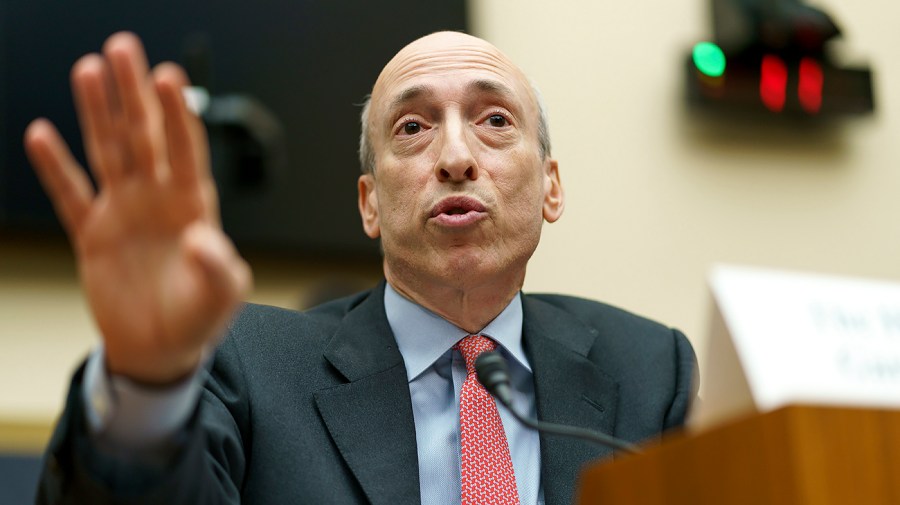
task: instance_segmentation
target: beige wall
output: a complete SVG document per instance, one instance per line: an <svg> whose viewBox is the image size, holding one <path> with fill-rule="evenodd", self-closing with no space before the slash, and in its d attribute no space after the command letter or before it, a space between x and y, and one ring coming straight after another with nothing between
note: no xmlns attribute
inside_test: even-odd
<svg viewBox="0 0 900 505"><path fill-rule="evenodd" d="M896 22L900 7L889 2L862 1L824 4L845 30L851 54L865 56L875 67L879 113L867 119L849 121L827 135L798 134L781 129L759 129L699 122L681 107L681 61L691 44L709 34L702 0L606 1L471 0L474 31L510 54L540 86L548 104L555 157L559 159L568 199L566 214L560 222L546 228L542 245L531 264L526 290L571 293L604 300L661 320L685 330L703 356L708 310L705 276L712 262L722 261L875 277L900 280L900 234L898 230L900 174L900 59L892 54L900 45ZM96 338L78 291L71 258L63 246L0 244L0 421L49 423L59 409L70 372ZM298 307L303 288L341 267L258 261L255 301ZM351 272L352 277L374 275L369 271Z"/></svg>
<svg viewBox="0 0 900 505"><path fill-rule="evenodd" d="M878 114L868 118L848 120L832 131L815 134L783 128L763 128L698 121L682 105L682 60L693 43L711 36L704 0L601 1L470 0L474 32L496 44L520 64L539 86L548 105L554 148L568 197L566 215L556 224L546 227L542 244L531 264L525 288L531 291L559 291L604 300L677 326L688 333L703 361L709 308L705 277L713 262L730 262L900 280L900 57L900 32L896 28L900 5L889 2L814 2L829 12L843 29L849 55L867 59L874 68Z"/></svg>

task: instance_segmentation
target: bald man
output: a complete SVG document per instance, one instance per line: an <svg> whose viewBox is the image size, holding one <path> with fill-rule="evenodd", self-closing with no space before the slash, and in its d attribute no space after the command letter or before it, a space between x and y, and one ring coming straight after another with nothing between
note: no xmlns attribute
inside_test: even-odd
<svg viewBox="0 0 900 505"><path fill-rule="evenodd" d="M149 70L139 39L126 32L109 37L101 54L86 55L73 67L72 80L90 167L99 184L96 192L51 123L37 119L26 132L27 151L73 243L86 296L102 337L102 344L75 376L65 410L50 445L39 496L40 503L356 503L413 504L468 503L465 436L460 434L460 395L467 377L463 342L470 334L499 349L510 363L515 407L543 420L585 427L638 443L682 424L694 392L694 353L682 333L601 303L555 295L524 295L521 290L528 261L539 242L543 222L556 222L565 207L558 165L551 155L544 108L521 70L491 44L466 34L443 32L418 39L401 50L383 69L363 110L360 148L359 209L366 234L383 244L385 281L371 290L303 313L239 303L252 285L250 270L221 230L204 129L182 100L185 72L169 62ZM526 504L570 504L581 465L610 454L606 448L534 433L519 425L500 407L501 432L511 462L509 500Z"/></svg>

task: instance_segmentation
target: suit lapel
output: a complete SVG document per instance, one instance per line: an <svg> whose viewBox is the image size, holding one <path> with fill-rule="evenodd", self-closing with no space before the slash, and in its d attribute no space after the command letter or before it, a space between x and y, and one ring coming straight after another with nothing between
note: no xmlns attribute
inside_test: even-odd
<svg viewBox="0 0 900 505"><path fill-rule="evenodd" d="M523 296L523 340L534 374L538 418L544 421L588 428L610 434L614 434L618 391L618 384L587 358L598 335L597 330L581 323L557 307L532 297ZM546 505L568 504L572 501L578 474L585 463L610 455L612 450L588 442L551 435L541 435L542 479Z"/></svg>
<svg viewBox="0 0 900 505"><path fill-rule="evenodd" d="M315 393L315 400L326 426L348 466L372 504L420 504L420 494L414 422L405 367L384 312L382 284L347 315L325 351L325 357L349 383ZM583 427L614 434L618 389L617 383L587 358L598 335L596 329L586 326L555 306L529 296L523 296L523 340L534 374L538 416L541 420ZM541 446L543 491L546 505L568 505L573 498L578 472L585 463L611 454L611 450L582 441L541 435Z"/></svg>
<svg viewBox="0 0 900 505"><path fill-rule="evenodd" d="M420 498L415 429L405 366L384 313L383 297L384 287L383 283L358 306L349 312L325 351L325 358L347 379L349 383L315 393L315 400L326 426L341 454L372 504L420 504Z"/></svg>

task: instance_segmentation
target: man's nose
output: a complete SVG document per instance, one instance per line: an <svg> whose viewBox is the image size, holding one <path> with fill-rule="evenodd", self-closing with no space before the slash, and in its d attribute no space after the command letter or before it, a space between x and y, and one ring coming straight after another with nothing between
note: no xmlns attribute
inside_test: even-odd
<svg viewBox="0 0 900 505"><path fill-rule="evenodd" d="M471 148L471 138L464 121L449 121L442 127L440 154L435 167L436 175L441 182L460 182L466 180L474 180L478 178L479 172L477 164Z"/></svg>

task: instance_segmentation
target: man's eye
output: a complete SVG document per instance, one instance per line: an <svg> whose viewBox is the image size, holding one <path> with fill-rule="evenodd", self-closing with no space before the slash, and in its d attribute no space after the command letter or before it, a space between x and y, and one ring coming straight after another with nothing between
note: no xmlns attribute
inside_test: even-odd
<svg viewBox="0 0 900 505"><path fill-rule="evenodd" d="M403 129L404 133L408 135L413 135L421 131L421 126L418 122L411 121L404 124Z"/></svg>
<svg viewBox="0 0 900 505"><path fill-rule="evenodd" d="M502 127L507 126L508 123L505 117L499 114L494 114L488 118L488 121L491 126L498 127Z"/></svg>

